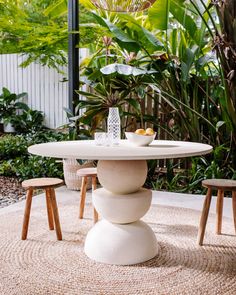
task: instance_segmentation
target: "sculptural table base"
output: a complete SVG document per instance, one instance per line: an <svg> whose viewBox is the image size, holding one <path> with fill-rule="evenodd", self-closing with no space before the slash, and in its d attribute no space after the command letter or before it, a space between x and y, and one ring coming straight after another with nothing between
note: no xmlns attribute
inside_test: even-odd
<svg viewBox="0 0 236 295"><path fill-rule="evenodd" d="M96 261L104 263L120 265L128 265L140 263L149 260L157 255L157 243L155 235L151 228L144 222L139 220L150 209L152 195L150 190L141 188L145 181L147 174L147 164L145 160L133 161L114 161L110 160L104 161L102 160L98 162L98 178L103 187L93 192L93 203L99 214L103 219L96 224L89 232L86 238L85 245L85 252L88 257Z"/></svg>

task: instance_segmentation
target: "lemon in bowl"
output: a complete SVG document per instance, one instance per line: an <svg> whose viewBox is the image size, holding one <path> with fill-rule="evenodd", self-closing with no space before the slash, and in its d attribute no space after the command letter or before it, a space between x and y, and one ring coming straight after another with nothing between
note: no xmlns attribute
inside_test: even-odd
<svg viewBox="0 0 236 295"><path fill-rule="evenodd" d="M136 146L146 146L148 145L155 139L156 133L152 128L147 128L146 130L142 129L138 129L134 132L125 132L126 137L129 142Z"/></svg>

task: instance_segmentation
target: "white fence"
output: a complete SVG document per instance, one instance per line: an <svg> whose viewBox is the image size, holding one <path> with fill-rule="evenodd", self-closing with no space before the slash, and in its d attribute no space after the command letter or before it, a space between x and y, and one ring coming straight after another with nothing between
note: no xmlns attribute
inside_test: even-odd
<svg viewBox="0 0 236 295"><path fill-rule="evenodd" d="M24 92L28 92L28 97L27 104L33 109L41 111L45 114L45 125L50 128L56 128L66 123L66 115L62 107L68 107L69 103L68 98L68 83L62 81L65 77L67 80L67 66L60 69L65 73L64 75L59 73L55 70L32 62L28 67L24 68L18 67L24 60L24 56L17 54L4 54L0 56L0 94L2 87L6 87L12 92L18 94ZM86 50L82 49L80 55L81 59L88 54Z"/></svg>

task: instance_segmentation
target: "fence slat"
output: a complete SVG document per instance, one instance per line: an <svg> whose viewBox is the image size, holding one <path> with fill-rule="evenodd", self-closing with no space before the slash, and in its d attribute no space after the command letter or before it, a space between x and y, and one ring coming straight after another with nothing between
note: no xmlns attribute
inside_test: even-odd
<svg viewBox="0 0 236 295"><path fill-rule="evenodd" d="M64 74L59 73L54 69L34 63L25 68L18 67L24 60L23 56L19 54L4 54L0 56L0 93L3 86L7 88L14 93L28 92L27 104L33 109L37 109L45 114L45 125L50 128L56 128L65 124L66 124L67 120L65 112L63 111L63 107L69 107L68 98L68 82L63 82L63 78L67 78L67 67L61 67L60 69ZM80 49L80 60L84 58L89 53L84 49Z"/></svg>

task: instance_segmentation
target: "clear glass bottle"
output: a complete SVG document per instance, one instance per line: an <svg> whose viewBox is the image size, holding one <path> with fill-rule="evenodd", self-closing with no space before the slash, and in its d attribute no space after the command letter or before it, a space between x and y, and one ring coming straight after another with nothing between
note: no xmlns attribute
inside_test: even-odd
<svg viewBox="0 0 236 295"><path fill-rule="evenodd" d="M108 118L107 123L107 128L108 134L113 134L111 135L112 139L112 144L114 145L118 145L120 141L121 135L121 127L120 120L119 111L118 107L110 107L109 110Z"/></svg>

